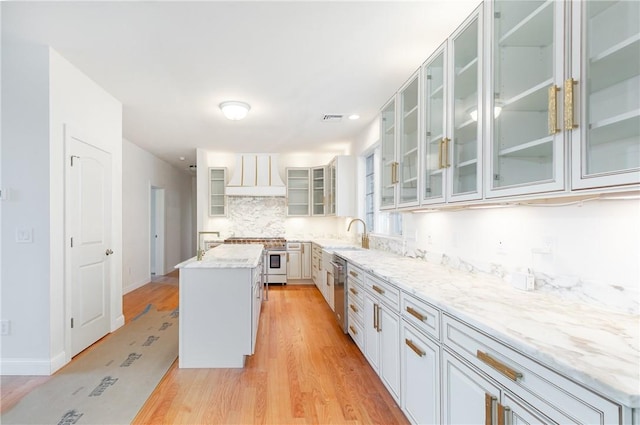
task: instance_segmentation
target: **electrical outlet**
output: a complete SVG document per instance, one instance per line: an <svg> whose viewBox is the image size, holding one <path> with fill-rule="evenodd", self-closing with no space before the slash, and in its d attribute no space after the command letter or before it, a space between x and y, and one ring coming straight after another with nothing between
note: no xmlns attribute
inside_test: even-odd
<svg viewBox="0 0 640 425"><path fill-rule="evenodd" d="M17 228L16 229L16 242L19 243L32 243L33 241L33 230L32 228L24 227L19 227Z"/></svg>
<svg viewBox="0 0 640 425"><path fill-rule="evenodd" d="M506 254L507 252L507 250L505 242L502 240L498 240L497 242L496 249L496 253L499 254Z"/></svg>
<svg viewBox="0 0 640 425"><path fill-rule="evenodd" d="M10 335L11 331L11 324L10 320L0 320L0 335L4 336L9 335Z"/></svg>

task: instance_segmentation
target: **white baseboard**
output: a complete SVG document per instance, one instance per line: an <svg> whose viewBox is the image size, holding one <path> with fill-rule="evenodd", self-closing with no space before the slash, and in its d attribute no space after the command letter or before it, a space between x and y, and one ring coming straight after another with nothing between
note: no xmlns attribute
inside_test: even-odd
<svg viewBox="0 0 640 425"><path fill-rule="evenodd" d="M12 358L8 359L4 358L0 360L0 375L48 376L52 374L54 370L53 367L53 360L46 359Z"/></svg>
<svg viewBox="0 0 640 425"><path fill-rule="evenodd" d="M68 363L66 357L66 352L62 351L62 352L55 356L51 359L51 365L50 372L53 373L60 369L61 368Z"/></svg>
<svg viewBox="0 0 640 425"><path fill-rule="evenodd" d="M124 315L121 314L121 315L114 320L113 320L111 324L111 328L110 332L113 332L124 325L125 323L125 319Z"/></svg>

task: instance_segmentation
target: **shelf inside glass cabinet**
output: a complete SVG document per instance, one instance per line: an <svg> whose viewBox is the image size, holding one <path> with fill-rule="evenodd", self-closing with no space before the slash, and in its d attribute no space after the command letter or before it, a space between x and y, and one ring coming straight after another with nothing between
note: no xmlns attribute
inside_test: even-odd
<svg viewBox="0 0 640 425"><path fill-rule="evenodd" d="M553 43L553 27L554 23L553 14L553 1L547 1L542 4L517 24L507 31L500 38L498 43L502 46L546 46ZM518 1L513 3L518 5Z"/></svg>

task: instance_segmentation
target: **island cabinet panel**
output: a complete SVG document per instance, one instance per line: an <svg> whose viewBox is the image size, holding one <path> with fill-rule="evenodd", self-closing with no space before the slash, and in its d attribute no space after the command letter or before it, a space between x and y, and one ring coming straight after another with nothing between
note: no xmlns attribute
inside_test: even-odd
<svg viewBox="0 0 640 425"><path fill-rule="evenodd" d="M255 281L258 274L255 268L192 268L186 267L180 269L180 279L179 368L239 368L244 366L245 356L253 354L255 339L254 329L258 326L259 309L253 300L261 296L261 291L256 289Z"/></svg>

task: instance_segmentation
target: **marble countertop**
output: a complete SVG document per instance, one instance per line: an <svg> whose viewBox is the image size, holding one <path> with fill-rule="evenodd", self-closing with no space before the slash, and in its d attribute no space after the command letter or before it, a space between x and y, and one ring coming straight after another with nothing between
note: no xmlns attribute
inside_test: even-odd
<svg viewBox="0 0 640 425"><path fill-rule="evenodd" d="M557 371L628 407L640 407L640 316L616 313L588 305L564 301L545 293L519 291L498 277L477 273L467 273L444 266L376 250L339 251L340 256L430 303L478 328Z"/></svg>
<svg viewBox="0 0 640 425"><path fill-rule="evenodd" d="M318 245L323 249L330 249L351 248L358 248L361 246L349 240L335 239L312 239L312 242Z"/></svg>
<svg viewBox="0 0 640 425"><path fill-rule="evenodd" d="M257 267L261 259L263 251L263 244L222 244L207 251L203 256L202 260L198 261L196 256L175 266L175 268L252 268Z"/></svg>

